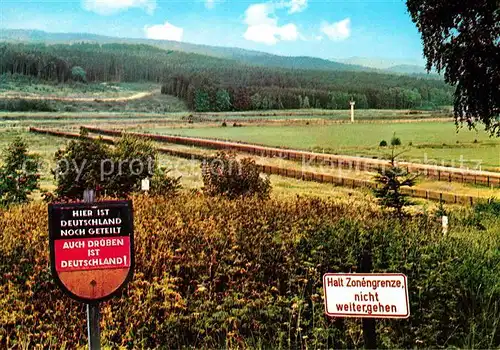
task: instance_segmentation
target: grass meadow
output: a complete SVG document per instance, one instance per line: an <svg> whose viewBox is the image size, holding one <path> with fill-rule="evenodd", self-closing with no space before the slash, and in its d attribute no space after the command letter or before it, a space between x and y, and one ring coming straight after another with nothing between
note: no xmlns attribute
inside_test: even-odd
<svg viewBox="0 0 500 350"><path fill-rule="evenodd" d="M404 152L401 158L409 161L443 164L458 167L463 165L473 169L478 168L496 170L500 167L500 140L493 138L483 131L464 128L457 129L453 122L419 122L415 123L364 123L350 124L283 126L205 127L174 128L166 127L143 128L143 132L224 139L274 146L339 154L386 158L390 153L389 148L379 147L380 141L385 140L389 143L394 133L403 142L399 150Z"/></svg>
<svg viewBox="0 0 500 350"><path fill-rule="evenodd" d="M132 197L134 209L136 266L133 280L122 292L120 297L101 304L101 335L103 348L138 349L302 349L363 348L360 319L325 318L321 276L328 272L358 272L363 252L369 248L373 256L373 272L399 272L408 276L411 315L409 320L378 319L376 323L379 348L493 348L499 347L500 293L499 217L500 208L497 204L459 210L450 213L450 232L443 236L437 216L430 212L424 212L402 223L376 206L347 197L342 200L297 197L262 201L249 199L232 201L222 198L208 198L196 191L169 198L140 195ZM86 346L85 307L64 296L50 276L47 229L46 204L37 202L0 211L0 348L82 348Z"/></svg>
<svg viewBox="0 0 500 350"><path fill-rule="evenodd" d="M341 121L350 121L350 109L333 110L319 109L298 109L296 110L263 110L239 112L218 112L196 113L215 120L225 119L237 120L252 120L258 117L262 117L268 120L287 120L296 118L305 119L323 119ZM379 121L425 119L433 119L452 118L451 109L445 106L442 110L430 111L406 110L394 110L360 109L355 111L355 119L359 121Z"/></svg>

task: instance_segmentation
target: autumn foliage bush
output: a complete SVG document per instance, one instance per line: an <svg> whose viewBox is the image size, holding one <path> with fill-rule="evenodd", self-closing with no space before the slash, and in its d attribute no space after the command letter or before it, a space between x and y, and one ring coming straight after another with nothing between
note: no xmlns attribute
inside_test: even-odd
<svg viewBox="0 0 500 350"><path fill-rule="evenodd" d="M493 214L482 231L461 224L459 218L450 217L451 231L444 237L435 218L425 215L402 222L361 203L353 205L315 199L274 200L242 199L230 200L220 197L182 194L173 198L134 196L136 252L136 274L121 296L102 304L101 335L104 346L130 348L357 348L363 346L360 319L328 319L324 314L321 276L327 272L358 272L360 255L366 247L372 247L374 272L399 272L407 275L410 289L411 315L409 320L377 320L378 346L385 348L412 348L461 347L494 348L500 345L498 321L500 317L500 265L498 220ZM50 276L46 205L35 203L0 211L0 348L64 347L73 348L86 345L85 307L69 299L58 290Z"/></svg>
<svg viewBox="0 0 500 350"><path fill-rule="evenodd" d="M234 153L218 152L215 156L205 159L202 163L202 177L204 185L203 192L210 196L224 196L232 199L236 198L253 196L262 199L266 199L270 197L271 187L269 177L261 177L259 169L254 159L250 158L238 159Z"/></svg>

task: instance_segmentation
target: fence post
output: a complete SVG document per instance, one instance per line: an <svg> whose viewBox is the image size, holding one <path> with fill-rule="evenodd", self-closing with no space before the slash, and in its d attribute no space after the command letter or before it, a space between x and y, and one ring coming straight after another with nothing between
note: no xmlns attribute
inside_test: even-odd
<svg viewBox="0 0 500 350"><path fill-rule="evenodd" d="M99 321L100 315L99 308L99 304L86 304L87 316L88 343L89 350L100 350L100 336ZM83 195L83 199L85 203L93 203L95 199L95 194L94 190L85 190Z"/></svg>
<svg viewBox="0 0 500 350"><path fill-rule="evenodd" d="M364 346L367 349L377 349L376 321L374 318L362 318L362 323ZM372 261L371 248L366 247L363 252L363 255L361 261L361 273L371 273L372 271L373 265Z"/></svg>

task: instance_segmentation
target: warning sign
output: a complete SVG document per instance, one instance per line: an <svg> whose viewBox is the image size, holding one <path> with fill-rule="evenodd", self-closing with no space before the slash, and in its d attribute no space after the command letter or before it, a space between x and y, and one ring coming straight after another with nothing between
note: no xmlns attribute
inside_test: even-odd
<svg viewBox="0 0 500 350"><path fill-rule="evenodd" d="M328 316L337 317L355 317L378 318L408 318L410 315L407 280L406 276L402 274L325 274L323 278L323 283L325 302L325 311Z"/></svg>
<svg viewBox="0 0 500 350"><path fill-rule="evenodd" d="M134 260L133 253L133 229L132 204L130 201L66 204L49 204L49 223L52 273L62 289L74 299L85 302L101 301L114 295L132 277Z"/></svg>

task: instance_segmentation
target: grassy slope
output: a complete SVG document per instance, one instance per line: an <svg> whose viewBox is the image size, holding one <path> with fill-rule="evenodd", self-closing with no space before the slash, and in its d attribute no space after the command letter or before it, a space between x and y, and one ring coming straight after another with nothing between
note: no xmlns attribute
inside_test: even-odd
<svg viewBox="0 0 500 350"><path fill-rule="evenodd" d="M163 95L158 92L150 96L144 98L123 102L119 101L115 102L93 101L82 102L78 101L46 101L53 112L49 112L50 115L61 113L149 113L167 113L186 112L187 108L184 102L175 97L168 95ZM9 109L15 113L19 109ZM2 111L0 106L0 114L5 115ZM30 110L29 112L38 112ZM7 100L10 102L15 100ZM2 101L0 96L0 102Z"/></svg>
<svg viewBox="0 0 500 350"><path fill-rule="evenodd" d="M79 83L69 84L52 84L48 82L35 82L26 78L17 80L2 79L0 86L0 97L7 96L29 96L52 97L81 98L112 98L127 97L142 92L158 90L160 86L150 83L113 83L105 84L99 83L83 84Z"/></svg>
<svg viewBox="0 0 500 350"><path fill-rule="evenodd" d="M160 94L160 85L151 83L96 83L84 84L80 83L58 84L38 81L30 77L18 76L12 77L5 75L0 75L0 114L6 102L11 105L22 98L37 99L45 99L50 109L57 113L66 112L86 112L159 113L186 112L187 108L184 102L173 96ZM105 99L115 99L130 98L148 93L147 97L126 101L101 101ZM11 107L5 110L11 112L16 110ZM50 99L68 99L63 101ZM80 101L76 99L86 99L86 101Z"/></svg>

